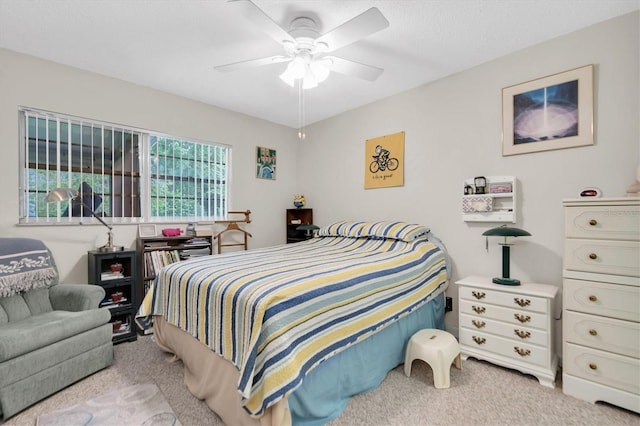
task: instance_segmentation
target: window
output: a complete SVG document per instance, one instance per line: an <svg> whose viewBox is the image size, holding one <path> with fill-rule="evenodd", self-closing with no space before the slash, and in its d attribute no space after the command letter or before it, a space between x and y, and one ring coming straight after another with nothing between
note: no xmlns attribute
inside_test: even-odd
<svg viewBox="0 0 640 426"><path fill-rule="evenodd" d="M228 147L224 145L200 143L168 137L136 129L23 108L20 112L21 155L21 202L20 223L78 223L77 217L92 217L89 207L99 216L120 223L155 221L179 221L208 220L225 217L227 208ZM79 190L80 196L70 202L47 203L43 200L48 192L59 187L69 187Z"/></svg>
<svg viewBox="0 0 640 426"><path fill-rule="evenodd" d="M150 170L151 174L150 185L150 195L151 217L155 218L176 217L201 217L208 218L215 217L220 218L225 216L226 212L227 170L227 148L220 146L200 144L154 135L150 135Z"/></svg>

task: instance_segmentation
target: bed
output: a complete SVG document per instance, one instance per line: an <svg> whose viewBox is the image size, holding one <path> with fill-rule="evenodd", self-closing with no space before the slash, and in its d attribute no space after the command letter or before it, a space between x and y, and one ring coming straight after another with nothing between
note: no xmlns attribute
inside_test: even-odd
<svg viewBox="0 0 640 426"><path fill-rule="evenodd" d="M448 263L445 248L424 226L402 222L337 222L319 230L316 237L303 242L193 259L169 265L160 271L138 314L138 318L153 316L156 344L184 362L186 384L192 394L203 400L229 425L323 424L339 415L350 396L371 390L380 384L389 370L403 362L405 345L412 334L423 328L444 328L444 292L448 283Z"/></svg>

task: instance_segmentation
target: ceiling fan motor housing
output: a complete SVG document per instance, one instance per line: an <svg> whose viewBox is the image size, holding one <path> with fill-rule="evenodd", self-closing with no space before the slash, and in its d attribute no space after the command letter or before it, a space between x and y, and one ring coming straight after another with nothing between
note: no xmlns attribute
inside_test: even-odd
<svg viewBox="0 0 640 426"><path fill-rule="evenodd" d="M312 55L319 52L326 51L328 47L326 43L318 42L317 44L315 40L320 36L316 24L313 19L306 17L297 17L291 23L289 33L294 39L295 43L283 41L288 52L293 55L303 52L307 52Z"/></svg>

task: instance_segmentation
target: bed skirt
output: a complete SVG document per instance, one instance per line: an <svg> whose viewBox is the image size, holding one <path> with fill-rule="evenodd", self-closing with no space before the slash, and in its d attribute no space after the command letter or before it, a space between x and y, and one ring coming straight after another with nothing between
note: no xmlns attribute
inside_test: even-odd
<svg viewBox="0 0 640 426"><path fill-rule="evenodd" d="M184 361L184 382L191 393L205 402L228 425L276 426L299 425L311 426L323 424L338 416L344 409L349 398L356 394L371 391L380 385L389 371L404 362L406 343L416 331L426 328L444 329L444 291L425 305L364 340L322 363L309 373L301 385L287 399L279 401L267 409L260 419L252 417L241 406L241 396L237 389L239 381L239 372L230 362L217 355L191 335L168 323L162 317L154 316L154 331L156 343L164 351L175 354L175 358Z"/></svg>

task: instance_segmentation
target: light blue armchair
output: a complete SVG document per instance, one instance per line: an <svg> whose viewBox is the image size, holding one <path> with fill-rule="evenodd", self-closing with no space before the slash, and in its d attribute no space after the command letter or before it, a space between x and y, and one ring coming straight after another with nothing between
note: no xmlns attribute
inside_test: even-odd
<svg viewBox="0 0 640 426"><path fill-rule="evenodd" d="M103 287L93 285L59 284L57 269L50 252L43 243L37 240L22 238L0 238L0 423L31 405L81 379L110 365L113 359L112 329L109 309L97 307L105 295Z"/></svg>

